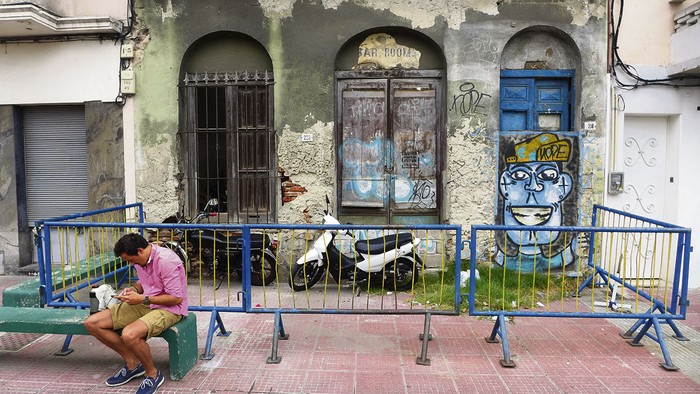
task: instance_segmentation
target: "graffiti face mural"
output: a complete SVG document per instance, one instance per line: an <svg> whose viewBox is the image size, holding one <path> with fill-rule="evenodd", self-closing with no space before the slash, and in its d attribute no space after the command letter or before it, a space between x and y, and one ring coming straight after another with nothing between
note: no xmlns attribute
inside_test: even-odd
<svg viewBox="0 0 700 394"><path fill-rule="evenodd" d="M499 178L500 222L510 226L562 226L567 214L575 216L575 212L565 212L565 201L571 195L575 185L571 173L572 168L571 161L573 154L571 141L550 133L543 133L520 142L510 139L501 142L506 152L505 162ZM554 245L559 239L559 231L525 231L518 229L507 230L499 245L496 262L507 267L528 272L567 265L573 260L571 239L564 245ZM545 253L545 251L557 250L559 253Z"/></svg>

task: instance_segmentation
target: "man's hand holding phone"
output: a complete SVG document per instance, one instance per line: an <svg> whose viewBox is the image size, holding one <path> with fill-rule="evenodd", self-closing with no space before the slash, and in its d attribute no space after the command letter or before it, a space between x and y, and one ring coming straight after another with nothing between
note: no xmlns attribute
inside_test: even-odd
<svg viewBox="0 0 700 394"><path fill-rule="evenodd" d="M117 299L123 302L125 302L131 305L139 304L143 302L143 296L137 292L131 287L123 289L119 294L112 295L112 297Z"/></svg>

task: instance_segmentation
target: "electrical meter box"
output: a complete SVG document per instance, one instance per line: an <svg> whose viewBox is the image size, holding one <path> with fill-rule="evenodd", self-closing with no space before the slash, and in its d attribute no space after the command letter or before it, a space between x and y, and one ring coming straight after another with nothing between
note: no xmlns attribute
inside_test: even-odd
<svg viewBox="0 0 700 394"><path fill-rule="evenodd" d="M609 174L608 193L612 195L615 195L623 193L624 185L624 172L612 172Z"/></svg>
<svg viewBox="0 0 700 394"><path fill-rule="evenodd" d="M132 59L134 56L134 44L131 42L125 42L121 45L121 49L120 56L123 59Z"/></svg>

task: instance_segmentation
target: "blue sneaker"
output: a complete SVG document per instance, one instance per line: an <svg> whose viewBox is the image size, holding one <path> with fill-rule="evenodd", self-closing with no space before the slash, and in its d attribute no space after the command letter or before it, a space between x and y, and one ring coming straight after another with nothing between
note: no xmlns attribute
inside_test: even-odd
<svg viewBox="0 0 700 394"><path fill-rule="evenodd" d="M133 379L140 376L144 375L145 370L142 364L140 364L132 370L129 370L126 365L121 368L115 375L111 377L106 380L106 386L119 386L127 383Z"/></svg>
<svg viewBox="0 0 700 394"><path fill-rule="evenodd" d="M158 369L157 376L154 378L146 376L142 382L136 394L151 394L156 393L157 389L164 383L164 378L161 372Z"/></svg>

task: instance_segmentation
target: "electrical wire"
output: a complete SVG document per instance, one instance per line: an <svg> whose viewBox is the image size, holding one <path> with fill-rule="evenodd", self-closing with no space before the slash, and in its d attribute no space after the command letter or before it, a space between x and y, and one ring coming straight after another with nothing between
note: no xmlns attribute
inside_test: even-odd
<svg viewBox="0 0 700 394"><path fill-rule="evenodd" d="M119 39L122 44L124 40L131 35L136 19L134 0L127 0L127 28L124 33L120 35Z"/></svg>
<svg viewBox="0 0 700 394"><path fill-rule="evenodd" d="M127 0L127 27L125 31L121 33L115 43L123 44L125 40L131 36L136 19L134 0ZM121 80L122 82L121 75L122 71L128 69L131 64L131 59L121 59L119 66L119 89L114 101L116 105L123 106L126 104L126 99L121 91L122 85Z"/></svg>
<svg viewBox="0 0 700 394"><path fill-rule="evenodd" d="M615 4L615 0L611 0L610 7L610 21L612 38L612 63L613 61L612 73L618 86L622 89L629 90L633 90L643 86L659 86L682 87L696 87L700 86L700 77L696 76L679 76L656 79L649 79L641 77L636 69L622 60L619 54L618 47L618 40L624 9L624 0L620 0L619 13L616 26L615 21L614 10ZM628 83L621 80L616 70L618 68L627 76L631 78L634 82Z"/></svg>

